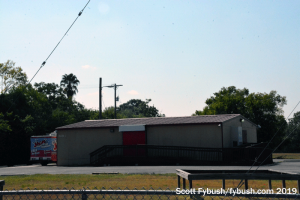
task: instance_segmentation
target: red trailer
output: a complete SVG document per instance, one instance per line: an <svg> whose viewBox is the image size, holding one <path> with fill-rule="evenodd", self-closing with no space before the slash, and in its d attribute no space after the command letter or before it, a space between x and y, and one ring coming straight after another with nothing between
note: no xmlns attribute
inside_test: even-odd
<svg viewBox="0 0 300 200"><path fill-rule="evenodd" d="M44 166L48 164L49 163L56 163L57 161L57 138L56 131L48 135L34 136L31 137L31 150L30 161L33 163L40 163Z"/></svg>

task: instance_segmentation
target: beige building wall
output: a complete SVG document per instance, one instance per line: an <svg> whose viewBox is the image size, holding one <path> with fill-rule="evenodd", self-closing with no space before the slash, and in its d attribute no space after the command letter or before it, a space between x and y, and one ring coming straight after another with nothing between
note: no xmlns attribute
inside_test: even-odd
<svg viewBox="0 0 300 200"><path fill-rule="evenodd" d="M152 145L178 146L198 147L217 148L221 148L222 144L221 127L218 127L218 124L211 125L183 125L161 126L147 126L147 144Z"/></svg>
<svg viewBox="0 0 300 200"><path fill-rule="evenodd" d="M117 126L112 133L109 128L85 129L63 130L57 130L58 156L58 165L90 165L90 157L89 153L105 145L123 145L122 137L122 133L118 131ZM184 125L148 126L146 127L147 135L147 144L152 145L179 146L195 147L214 148L222 148L222 136L221 127L216 124L211 124L207 125L203 124L201 125ZM257 143L256 127L251 123L246 120L242 124L239 117L223 123L223 140L224 148L232 147L232 143L233 139L231 135L231 127L236 127L241 126L243 130L247 130L247 139L249 143Z"/></svg>
<svg viewBox="0 0 300 200"><path fill-rule="evenodd" d="M241 117L237 117L235 118L230 120L223 123L224 143L224 148L228 148L233 147L233 141L237 141L237 137L235 137L232 133L232 127L242 127L242 130L247 130L247 142L250 143L257 143L257 129L255 125L245 119L244 122L242 122L240 121Z"/></svg>
<svg viewBox="0 0 300 200"><path fill-rule="evenodd" d="M105 145L122 145L122 133L118 132L117 128L114 129L114 132L110 132L110 128L103 128L99 129L85 129L63 130L57 130L58 159L58 165L90 165L90 157L89 153Z"/></svg>

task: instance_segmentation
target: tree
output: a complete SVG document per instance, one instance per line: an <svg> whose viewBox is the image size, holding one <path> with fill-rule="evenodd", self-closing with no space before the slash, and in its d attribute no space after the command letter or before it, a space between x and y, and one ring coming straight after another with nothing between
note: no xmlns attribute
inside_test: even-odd
<svg viewBox="0 0 300 200"><path fill-rule="evenodd" d="M107 107L103 110L102 115L102 119L114 119L114 107L112 106L108 107ZM126 118L118 112L117 113L117 119L124 118ZM99 115L98 113L97 120Z"/></svg>
<svg viewBox="0 0 300 200"><path fill-rule="evenodd" d="M9 121L8 120L4 120L4 116L3 113L0 113L0 134L2 134L12 131L10 125L8 123Z"/></svg>
<svg viewBox="0 0 300 200"><path fill-rule="evenodd" d="M294 117L290 119L289 120L288 125L285 136L287 136L290 134L289 138L287 138L287 140L284 144L284 149L283 151L291 153L299 153L300 151L300 111L299 111L295 113L294 112Z"/></svg>
<svg viewBox="0 0 300 200"><path fill-rule="evenodd" d="M243 89L237 89L234 85L228 88L224 87L218 92L214 93L214 96L209 98L204 102L207 104L202 111L196 111L194 115L204 115L227 114L241 114L256 124L261 126L262 128L258 130L258 142L268 142L281 126L283 124L282 129L278 133L276 138L272 142L272 146L274 146L280 142L284 134L284 130L287 124L283 115L282 107L286 104L286 97L278 95L276 91L272 91L268 94L269 93L249 93L249 90L245 88Z"/></svg>
<svg viewBox="0 0 300 200"><path fill-rule="evenodd" d="M0 67L1 85L1 93L3 93L7 92L13 88L13 87L17 87L21 85L23 85L27 83L27 76L25 72L24 73L21 67L15 67L15 62L9 60L5 63L0 63Z"/></svg>
<svg viewBox="0 0 300 200"><path fill-rule="evenodd" d="M249 90L245 88L243 89L236 89L236 87L232 86L227 88L223 87L219 92L213 94L216 96L213 96L208 99L204 102L208 105L202 110L204 111L198 111L196 110L195 114L198 115L204 115L225 114L229 114L244 113L245 109L245 99L249 94Z"/></svg>
<svg viewBox="0 0 300 200"><path fill-rule="evenodd" d="M54 83L45 83L36 83L34 88L29 84L26 86L20 86L12 89L7 93L0 94L0 165L7 164L21 164L29 161L30 149L30 136L35 135L44 135L51 132L58 127L85 120L90 119L94 116L95 112L86 108L81 104L67 97L60 86ZM10 108L9 111L6 109Z"/></svg>
<svg viewBox="0 0 300 200"><path fill-rule="evenodd" d="M43 93L48 99L48 101L51 106L52 114L52 118L48 122L53 129L57 127L89 119L94 119L95 111L88 109L87 109L81 104L75 101L70 98L67 98L62 87L54 83L46 83L43 82L39 83L35 83L35 88L36 88L38 92Z"/></svg>
<svg viewBox="0 0 300 200"><path fill-rule="evenodd" d="M146 101L143 101L139 99L132 99L125 103L120 105L118 109L118 113L119 113L124 117L129 118L133 118L140 117L138 118L145 117L164 117L164 114L160 114L157 108L153 106L149 106L149 104L151 101L151 99L146 99Z"/></svg>
<svg viewBox="0 0 300 200"><path fill-rule="evenodd" d="M64 91L68 98L72 99L72 98L78 91L77 86L78 86L80 82L77 78L76 76L71 73L72 74L66 75L68 74L63 75L62 79L60 83L61 87L65 88L64 89Z"/></svg>
<svg viewBox="0 0 300 200"><path fill-rule="evenodd" d="M6 131L1 130L0 139L1 143L0 144L0 162L7 164L25 163L29 160L30 150L30 136L43 133L43 131L49 127L47 121L50 115L51 117L50 107L48 103L47 98L42 94L33 89L30 83L27 87L23 86L19 86L18 88L14 88L7 94L0 94L0 105L1 125ZM6 110L10 108L9 112Z"/></svg>
<svg viewBox="0 0 300 200"><path fill-rule="evenodd" d="M59 98L66 95L63 92L63 88L58 85L54 83L47 83L41 82L39 83L35 83L34 85L38 92L40 92L44 94L48 97L49 100Z"/></svg>
<svg viewBox="0 0 300 200"><path fill-rule="evenodd" d="M41 82L39 83L35 83L34 85L38 92L43 93L47 97L49 102L51 105L53 110L57 108L63 101L69 101L69 100L66 96L62 87L61 88L58 84L52 83L47 83Z"/></svg>
<svg viewBox="0 0 300 200"><path fill-rule="evenodd" d="M117 108L117 119L126 118L133 118L154 117L165 117L165 115L160 113L156 107L148 105L151 100L152 99L146 99L146 101L144 101L137 99L131 99L126 103L122 104L118 107ZM102 113L102 119L114 119L114 107L112 106L110 107L106 107ZM95 110L89 110L91 119L98 119L99 117L99 112Z"/></svg>

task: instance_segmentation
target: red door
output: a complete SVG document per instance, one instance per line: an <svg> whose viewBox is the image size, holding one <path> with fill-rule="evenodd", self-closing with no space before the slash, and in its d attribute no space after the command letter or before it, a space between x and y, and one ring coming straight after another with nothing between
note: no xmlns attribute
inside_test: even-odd
<svg viewBox="0 0 300 200"><path fill-rule="evenodd" d="M146 138L145 131L132 131L130 132L123 132L123 145L135 145L146 144ZM129 148L124 149L124 156L134 156L136 155L141 156L145 155L145 151L144 149L140 149L137 147L133 148L127 147Z"/></svg>
<svg viewBox="0 0 300 200"><path fill-rule="evenodd" d="M133 131L131 132L123 132L123 145L133 145L142 144L146 144L145 131Z"/></svg>

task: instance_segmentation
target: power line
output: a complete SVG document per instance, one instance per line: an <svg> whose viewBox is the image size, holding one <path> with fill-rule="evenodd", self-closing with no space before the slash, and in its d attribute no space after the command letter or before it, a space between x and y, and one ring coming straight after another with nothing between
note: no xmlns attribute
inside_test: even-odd
<svg viewBox="0 0 300 200"><path fill-rule="evenodd" d="M283 127L284 123L285 122L283 122L280 127L277 131L273 136L269 142L268 142L266 146L262 151L258 157L254 162L255 163L251 166L250 170L252 168L258 159L262 154L271 142L275 137L281 128ZM291 115L298 105L299 105L300 101L298 103L291 112L286 119L288 119L290 115Z"/></svg>
<svg viewBox="0 0 300 200"><path fill-rule="evenodd" d="M35 77L41 69L46 63L47 61L56 49L60 43L64 38L69 31L77 20L81 15L88 4L89 4L90 0L89 0L85 6L83 8L78 14L76 18L66 32L54 48L43 63L42 63L40 67L31 79L26 85L25 83L25 88L28 86ZM19 98L20 94L19 94L15 100L14 99L13 103ZM8 112L11 108L13 104L12 104L7 111Z"/></svg>
<svg viewBox="0 0 300 200"><path fill-rule="evenodd" d="M61 39L54 48L44 62L43 62L38 70L29 82L29 84L40 70L46 63L47 61L56 49L60 43L64 38L69 31L77 20L81 15L88 4L89 4L90 0L89 0L82 10L78 13L78 15L71 25Z"/></svg>
<svg viewBox="0 0 300 200"><path fill-rule="evenodd" d="M271 142L275 137L281 128L283 127L284 123L285 122L283 122L280 127L271 139L267 144L260 154L255 160L254 162L250 168L246 173L246 174L249 173L249 172L253 167L260 157L265 150ZM278 149L277 148L291 135L291 133L276 147L275 148L269 156L267 156L265 160L263 160L263 161L257 168L253 173L255 173L262 164L263 163L267 160L268 157L271 156L274 151ZM299 104L300 102L300 100L291 112L286 119L290 118L289 117L294 111ZM237 188L241 187L244 183L243 184L244 180L241 180L238 185ZM292 131L293 132L295 129Z"/></svg>
<svg viewBox="0 0 300 200"><path fill-rule="evenodd" d="M273 154L284 141L297 129L300 123L298 123L296 127L297 128L293 128L295 129L289 133L279 145L275 147L273 151L263 160L253 173L255 173L262 164ZM245 183L241 183L245 180L240 180L242 181L239 183L240 186L236 188L242 187L241 186Z"/></svg>
<svg viewBox="0 0 300 200"><path fill-rule="evenodd" d="M300 123L298 123L296 127L297 128L293 128L295 129L291 131L282 141L279 145L275 147L271 154L265 158L266 159L262 161L264 162L260 163L260 164L254 172L256 172L261 165L275 152L284 141L288 138L289 138L289 137L298 127Z"/></svg>
<svg viewBox="0 0 300 200"><path fill-rule="evenodd" d="M83 87L79 87L77 88L84 89L88 89L99 88L97 87L85 87L81 88Z"/></svg>
<svg viewBox="0 0 300 200"><path fill-rule="evenodd" d="M104 101L104 98L102 98L102 101L104 105L104 108L106 108ZM103 96L102 95L102 97L103 97Z"/></svg>

